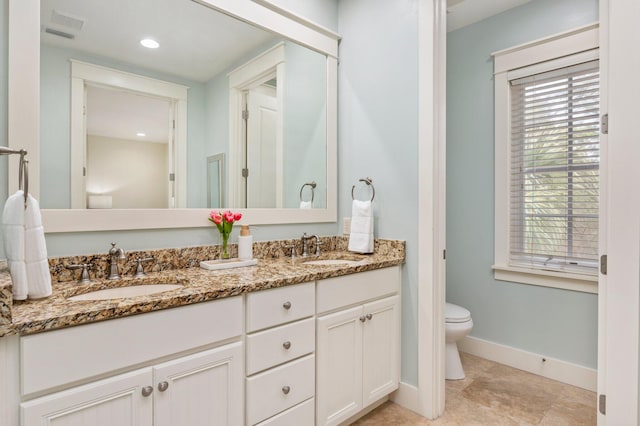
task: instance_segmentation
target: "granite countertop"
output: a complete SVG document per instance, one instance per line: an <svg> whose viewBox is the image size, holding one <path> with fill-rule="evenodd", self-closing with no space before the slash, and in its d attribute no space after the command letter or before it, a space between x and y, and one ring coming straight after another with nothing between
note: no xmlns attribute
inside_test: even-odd
<svg viewBox="0 0 640 426"><path fill-rule="evenodd" d="M324 265L303 265L305 261L319 259L315 257L290 259L286 258L260 258L256 266L211 271L197 267L150 273L144 278L125 277L119 280L97 280L89 284L79 284L75 281L53 282L53 295L44 299L23 301L3 304L0 297L0 337L10 334L24 335L66 327L186 305L268 289L398 265L404 263L404 243L399 248L369 255L362 255L341 251L325 253L321 258L359 260L354 264ZM98 301L71 301L67 297L107 288L154 283L179 283L181 288L151 295ZM0 266L0 293L8 291L10 300L10 277L7 284L8 271Z"/></svg>

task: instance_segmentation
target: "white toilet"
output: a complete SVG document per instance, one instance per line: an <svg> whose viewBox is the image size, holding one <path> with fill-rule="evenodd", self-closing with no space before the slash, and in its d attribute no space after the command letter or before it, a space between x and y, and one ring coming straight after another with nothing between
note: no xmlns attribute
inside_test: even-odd
<svg viewBox="0 0 640 426"><path fill-rule="evenodd" d="M445 313L445 339L446 343L445 364L445 379L450 380L460 380L466 378L463 370L456 342L469 334L473 326L470 312L466 309L460 306L446 302Z"/></svg>

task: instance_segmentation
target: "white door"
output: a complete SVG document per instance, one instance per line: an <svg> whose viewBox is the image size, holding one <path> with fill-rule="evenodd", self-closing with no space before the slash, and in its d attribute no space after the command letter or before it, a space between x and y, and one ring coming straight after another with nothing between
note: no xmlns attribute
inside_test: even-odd
<svg viewBox="0 0 640 426"><path fill-rule="evenodd" d="M316 419L316 425L335 425L355 414L362 408L362 355L363 349L362 332L364 315L362 307L360 306L317 318L317 339L316 352L317 356Z"/></svg>
<svg viewBox="0 0 640 426"><path fill-rule="evenodd" d="M59 426L152 426L153 404L153 392L149 393L152 388L152 372L150 367L110 378L49 395L21 404L22 426L40 426L44 425Z"/></svg>
<svg viewBox="0 0 640 426"><path fill-rule="evenodd" d="M638 74L640 59L637 48L640 32L638 21L640 14L640 3L636 0L600 1L601 49L601 68L605 66L607 71L603 78L608 89L604 97L609 106L601 112L609 114L609 129L607 148L608 175L607 184L606 248L608 257L606 285L601 285L600 297L604 297L604 303L600 303L599 315L604 316L604 336L600 336L600 355L604 344L604 361L599 363L599 369L605 368L599 375L599 392L606 395L606 415L599 417L599 424L616 425L636 425L640 423L638 399L640 395L639 347L640 329L640 194L637 187L640 180L640 142L637 129L638 115L637 101L640 96L640 80Z"/></svg>
<svg viewBox="0 0 640 426"><path fill-rule="evenodd" d="M243 384L242 343L238 342L168 362L154 367L155 406L154 413L154 426L197 425L204 426L243 425Z"/></svg>
<svg viewBox="0 0 640 426"><path fill-rule="evenodd" d="M364 324L363 345L363 406L365 407L397 389L399 384L400 364L400 311L399 296L395 296L372 302L364 305L364 313L366 320Z"/></svg>
<svg viewBox="0 0 640 426"><path fill-rule="evenodd" d="M248 93L247 102L248 114L246 155L248 174L246 178L247 208L273 208L278 207L276 194L277 182L277 136L276 132L277 126L277 98L257 90L253 90Z"/></svg>

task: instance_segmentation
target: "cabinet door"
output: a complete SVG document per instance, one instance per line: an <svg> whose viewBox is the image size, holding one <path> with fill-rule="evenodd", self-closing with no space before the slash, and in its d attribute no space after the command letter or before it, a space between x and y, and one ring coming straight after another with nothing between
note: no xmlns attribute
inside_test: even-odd
<svg viewBox="0 0 640 426"><path fill-rule="evenodd" d="M144 386L152 386L152 373L151 368L145 368L140 370L99 381L42 397L21 404L22 426L40 426L44 425L59 426L135 426L148 426L152 425L153 405L153 393L143 397L142 391Z"/></svg>
<svg viewBox="0 0 640 426"><path fill-rule="evenodd" d="M363 328L363 403L364 407L378 400L398 388L400 371L400 299L397 295L363 305L366 321Z"/></svg>
<svg viewBox="0 0 640 426"><path fill-rule="evenodd" d="M317 390L316 394L317 408L317 425L335 425L357 413L362 408L362 345L363 311L361 306L317 318L317 345L316 349L317 357Z"/></svg>
<svg viewBox="0 0 640 426"><path fill-rule="evenodd" d="M157 365L154 369L155 402L154 415L154 426L193 425L205 426L222 425L241 425L243 421L243 387L242 343L238 342Z"/></svg>

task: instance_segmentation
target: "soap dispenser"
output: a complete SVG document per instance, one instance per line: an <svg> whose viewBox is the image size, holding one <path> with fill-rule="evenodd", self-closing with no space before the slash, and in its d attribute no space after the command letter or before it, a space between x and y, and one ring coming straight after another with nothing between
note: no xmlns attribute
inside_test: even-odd
<svg viewBox="0 0 640 426"><path fill-rule="evenodd" d="M252 245L253 245L252 235L250 234L250 230L249 225L241 225L240 234L238 238L238 258L244 260L248 260L253 259Z"/></svg>

